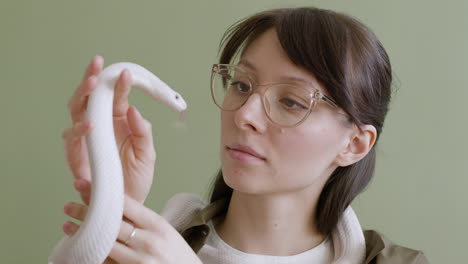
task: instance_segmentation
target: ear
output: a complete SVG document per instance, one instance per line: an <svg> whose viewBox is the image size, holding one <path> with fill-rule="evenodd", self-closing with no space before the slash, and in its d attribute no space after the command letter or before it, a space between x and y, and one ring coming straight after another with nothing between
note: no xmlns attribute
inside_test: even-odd
<svg viewBox="0 0 468 264"><path fill-rule="evenodd" d="M377 136L377 132L375 127L371 125L363 125L360 130L355 126L350 136L348 143L342 152L338 154L335 160L336 164L341 167L345 167L355 163L363 159L372 148L376 140Z"/></svg>

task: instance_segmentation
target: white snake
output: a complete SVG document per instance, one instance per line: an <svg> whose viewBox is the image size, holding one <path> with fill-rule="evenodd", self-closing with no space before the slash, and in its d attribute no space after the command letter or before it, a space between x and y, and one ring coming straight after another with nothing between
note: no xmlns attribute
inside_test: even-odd
<svg viewBox="0 0 468 264"><path fill-rule="evenodd" d="M55 247L49 257L49 264L101 264L109 254L119 234L123 215L124 192L122 167L114 134L113 121L113 108L114 86L123 69L128 69L132 77L132 85L141 89L147 94L180 113L186 109L186 103L182 97L148 70L134 63L122 62L113 64L105 68L99 75L96 90L89 96L87 110L87 119L95 126L87 138L88 149L92 178L92 192L88 212L78 231L72 237L64 237Z"/></svg>

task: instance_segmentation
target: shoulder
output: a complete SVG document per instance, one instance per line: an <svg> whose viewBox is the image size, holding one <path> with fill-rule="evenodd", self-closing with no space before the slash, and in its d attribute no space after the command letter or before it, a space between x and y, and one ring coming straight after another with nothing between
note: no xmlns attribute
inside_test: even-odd
<svg viewBox="0 0 468 264"><path fill-rule="evenodd" d="M396 244L378 232L373 230L365 230L364 234L366 242L366 261L363 263L376 264L398 263L407 264L422 264L429 263L423 252L419 250L412 249Z"/></svg>
<svg viewBox="0 0 468 264"><path fill-rule="evenodd" d="M197 195L190 193L177 193L165 202L162 209L159 214L169 222L179 232L187 228L190 224L192 220L202 209L206 207L207 203L204 201Z"/></svg>

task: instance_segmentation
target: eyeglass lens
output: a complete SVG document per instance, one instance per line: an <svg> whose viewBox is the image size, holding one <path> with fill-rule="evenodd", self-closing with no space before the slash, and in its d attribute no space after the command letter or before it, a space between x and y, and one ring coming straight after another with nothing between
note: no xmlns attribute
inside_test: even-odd
<svg viewBox="0 0 468 264"><path fill-rule="evenodd" d="M280 125L288 126L292 126L302 121L308 114L313 102L313 98L312 93L308 89L292 84L274 84L269 86L264 90L262 98L265 111L270 120ZM219 69L214 69L211 86L214 102L222 109L228 111L233 111L239 109L247 101L251 94L255 92L256 87L253 86L250 77L245 73L233 66L223 65L219 65Z"/></svg>

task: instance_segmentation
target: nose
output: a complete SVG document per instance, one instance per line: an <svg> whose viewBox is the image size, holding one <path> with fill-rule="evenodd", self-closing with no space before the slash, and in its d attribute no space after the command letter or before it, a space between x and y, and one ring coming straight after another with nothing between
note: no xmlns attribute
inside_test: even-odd
<svg viewBox="0 0 468 264"><path fill-rule="evenodd" d="M237 126L243 130L250 130L259 133L264 133L268 125L268 121L263 108L261 95L258 93L254 93L250 95L250 96L241 108L238 109L235 113L235 122Z"/></svg>

